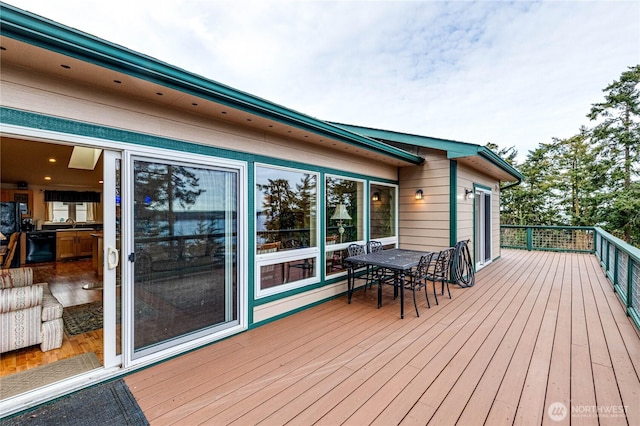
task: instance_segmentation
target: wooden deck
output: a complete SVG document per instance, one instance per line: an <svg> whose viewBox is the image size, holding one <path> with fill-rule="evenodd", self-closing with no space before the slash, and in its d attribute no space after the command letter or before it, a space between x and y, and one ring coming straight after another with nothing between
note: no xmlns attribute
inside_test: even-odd
<svg viewBox="0 0 640 426"><path fill-rule="evenodd" d="M351 306L342 297L128 376L125 380L152 425L176 424L297 425L431 424L435 425L580 424L601 424L640 425L640 338L592 255L502 250L502 258L478 273L476 286L466 289L452 287L452 299L440 297L440 305L427 309L422 293L419 319L416 315L410 296L406 298L405 319L399 319L399 301L393 301L390 287L386 291L383 308L376 309L376 291L356 292Z"/></svg>

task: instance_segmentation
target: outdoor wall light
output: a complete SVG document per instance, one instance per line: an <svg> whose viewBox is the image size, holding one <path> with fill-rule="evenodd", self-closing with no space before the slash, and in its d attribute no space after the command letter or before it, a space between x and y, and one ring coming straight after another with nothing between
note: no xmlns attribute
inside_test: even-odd
<svg viewBox="0 0 640 426"><path fill-rule="evenodd" d="M418 189L415 194L415 199L418 200L422 200L423 198L423 193L422 189Z"/></svg>
<svg viewBox="0 0 640 426"><path fill-rule="evenodd" d="M469 189L466 189L465 187L465 198L467 199L471 199L473 197L474 191Z"/></svg>
<svg viewBox="0 0 640 426"><path fill-rule="evenodd" d="M372 197L372 201L379 201L380 199L380 193L378 192L374 192Z"/></svg>

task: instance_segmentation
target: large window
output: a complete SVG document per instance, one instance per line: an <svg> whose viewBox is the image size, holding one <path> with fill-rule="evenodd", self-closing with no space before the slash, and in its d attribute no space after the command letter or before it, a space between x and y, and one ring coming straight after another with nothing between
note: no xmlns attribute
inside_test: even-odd
<svg viewBox="0 0 640 426"><path fill-rule="evenodd" d="M326 202L325 206L326 264L325 269L327 275L335 274L346 271L346 267L343 261L347 256L346 247L351 243L364 241L365 208L364 199L364 182L340 177L327 176L325 180L325 196Z"/></svg>
<svg viewBox="0 0 640 426"><path fill-rule="evenodd" d="M255 171L256 191L256 253L258 277L257 295L262 296L289 289L316 280L317 275L318 243L318 221L317 208L318 178L317 174L300 170L259 165Z"/></svg>
<svg viewBox="0 0 640 426"><path fill-rule="evenodd" d="M397 242L397 199L396 195L398 187L389 185L377 184L370 184L370 239L375 240L380 240L387 244Z"/></svg>

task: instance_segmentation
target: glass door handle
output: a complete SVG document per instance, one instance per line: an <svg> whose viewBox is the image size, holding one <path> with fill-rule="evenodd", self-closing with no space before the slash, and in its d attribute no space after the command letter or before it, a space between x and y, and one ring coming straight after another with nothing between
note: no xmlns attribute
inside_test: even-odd
<svg viewBox="0 0 640 426"><path fill-rule="evenodd" d="M109 270L113 270L114 269L118 266L119 262L119 251L111 247L107 247L107 266Z"/></svg>

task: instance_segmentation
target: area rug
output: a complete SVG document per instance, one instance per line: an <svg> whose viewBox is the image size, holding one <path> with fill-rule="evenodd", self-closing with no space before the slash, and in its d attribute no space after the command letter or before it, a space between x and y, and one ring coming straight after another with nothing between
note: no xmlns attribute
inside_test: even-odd
<svg viewBox="0 0 640 426"><path fill-rule="evenodd" d="M102 301L67 307L63 309L63 318L65 334L68 336L72 336L100 329L103 327L103 305Z"/></svg>
<svg viewBox="0 0 640 426"><path fill-rule="evenodd" d="M67 307L63 309L63 318L65 334L68 336L72 336L96 330L103 328L103 301L98 301L85 304ZM138 320L156 316L159 314L157 310L140 300L136 300L136 319ZM116 323L121 323L121 302L119 298L116 303Z"/></svg>
<svg viewBox="0 0 640 426"><path fill-rule="evenodd" d="M4 399L21 393L53 383L100 367L101 365L94 352L83 354L41 366L33 368L0 378L0 399Z"/></svg>
<svg viewBox="0 0 640 426"><path fill-rule="evenodd" d="M32 425L56 425L83 426L88 425L113 426L130 425L128 426L150 425L125 382L121 379L111 382L105 383L79 391L51 402L39 406L8 419L0 420L0 425L5 426Z"/></svg>

